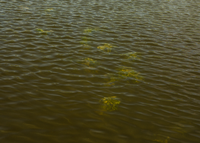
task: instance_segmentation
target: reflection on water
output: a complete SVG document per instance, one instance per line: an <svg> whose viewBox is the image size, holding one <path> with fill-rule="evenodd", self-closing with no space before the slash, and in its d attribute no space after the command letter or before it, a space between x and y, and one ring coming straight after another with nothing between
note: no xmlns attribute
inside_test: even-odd
<svg viewBox="0 0 200 143"><path fill-rule="evenodd" d="M79 142L120 143L124 142L147 143L199 143L200 139L200 98L199 94L200 84L199 48L200 40L199 14L200 6L196 0L163 0L159 1L151 0L147 1L143 0L130 0L123 1L115 0L14 0L10 1L0 0L0 83L0 117L0 143L22 143L37 142L50 143Z"/></svg>

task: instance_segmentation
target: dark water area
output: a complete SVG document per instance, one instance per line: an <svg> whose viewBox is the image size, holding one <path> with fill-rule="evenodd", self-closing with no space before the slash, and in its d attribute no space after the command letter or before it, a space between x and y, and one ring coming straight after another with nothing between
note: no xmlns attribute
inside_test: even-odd
<svg viewBox="0 0 200 143"><path fill-rule="evenodd" d="M200 2L195 0L76 0L0 0L0 143L7 143L200 143Z"/></svg>

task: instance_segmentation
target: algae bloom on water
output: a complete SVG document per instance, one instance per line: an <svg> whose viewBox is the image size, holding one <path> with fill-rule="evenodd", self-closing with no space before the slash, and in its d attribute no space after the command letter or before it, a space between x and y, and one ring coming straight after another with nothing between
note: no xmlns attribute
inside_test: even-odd
<svg viewBox="0 0 200 143"><path fill-rule="evenodd" d="M98 46L97 48L104 51L111 52L111 51L114 46L110 44L106 43L102 46Z"/></svg>
<svg viewBox="0 0 200 143"><path fill-rule="evenodd" d="M133 78L137 80L142 80L143 78L141 75L140 77L140 73L136 71L131 68L127 67L125 67L121 68L118 72L119 76L122 78Z"/></svg>
<svg viewBox="0 0 200 143"><path fill-rule="evenodd" d="M90 32L96 31L99 29L97 28L86 28L88 29L84 29L84 33L92 33Z"/></svg>
<svg viewBox="0 0 200 143"><path fill-rule="evenodd" d="M51 30L49 31L43 31L45 30L37 28L34 30L38 31L38 33L44 34L48 34L54 31Z"/></svg>
<svg viewBox="0 0 200 143"><path fill-rule="evenodd" d="M112 111L116 110L118 106L120 103L119 97L118 99L116 96L112 96L110 97L105 97L100 100L100 101L103 105L102 106L103 111Z"/></svg>
<svg viewBox="0 0 200 143"><path fill-rule="evenodd" d="M130 53L122 54L121 55L126 57L128 59L141 59L139 57L139 53L135 52L128 52Z"/></svg>
<svg viewBox="0 0 200 143"><path fill-rule="evenodd" d="M93 66L97 65L97 61L93 59L89 58L85 58L83 61L83 65L84 64L88 66Z"/></svg>

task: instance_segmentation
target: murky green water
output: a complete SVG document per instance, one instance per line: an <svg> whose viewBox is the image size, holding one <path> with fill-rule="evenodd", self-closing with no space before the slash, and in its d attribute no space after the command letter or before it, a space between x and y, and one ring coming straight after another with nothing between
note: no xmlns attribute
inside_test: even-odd
<svg viewBox="0 0 200 143"><path fill-rule="evenodd" d="M105 0L0 0L0 103L0 143L7 143L200 143L200 39L200 2L196 0Z"/></svg>

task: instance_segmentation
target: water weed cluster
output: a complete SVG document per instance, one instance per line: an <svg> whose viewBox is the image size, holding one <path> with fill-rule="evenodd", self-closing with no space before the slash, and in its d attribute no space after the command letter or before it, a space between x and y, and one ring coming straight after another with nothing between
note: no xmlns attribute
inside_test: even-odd
<svg viewBox="0 0 200 143"><path fill-rule="evenodd" d="M42 29L36 28L35 30L39 33L44 34L48 34L54 31L51 30L49 31L46 31Z"/></svg>
<svg viewBox="0 0 200 143"><path fill-rule="evenodd" d="M112 111L116 110L118 106L120 103L119 97L118 99L116 96L112 96L110 97L105 97L100 100L101 103L102 101L102 107L103 111Z"/></svg>
<svg viewBox="0 0 200 143"><path fill-rule="evenodd" d="M122 82L130 80L136 83L137 83L143 80L143 77L140 75L141 74L130 67L122 67L118 69L117 68L115 73L107 73L105 76L108 81L108 82L105 83L106 86L110 86L114 85L118 82L120 81ZM112 111L116 110L118 105L120 104L120 99L115 96L111 96L109 97L104 97L100 100L102 104L101 108L103 112L104 111ZM83 34L86 34L86 36L81 37L80 45L81 43L85 49L89 49L92 48L90 39L89 34L98 30L98 28L88 28L83 30ZM91 71L90 69L94 70L99 64L100 63L96 60L88 57L81 59L81 63L86 67L87 71ZM103 52L108 52L110 53L116 46L113 45L109 43L105 43L96 47L98 48L97 49ZM128 52L130 53L120 54L120 55L126 57L123 59L139 59L138 57L138 53L134 52ZM42 29L37 28L35 29L38 33L43 34L48 34L54 31L51 30L49 31L46 31ZM46 9L46 11L53 11L53 9Z"/></svg>
<svg viewBox="0 0 200 143"><path fill-rule="evenodd" d="M97 48L104 51L111 52L111 51L114 46L110 44L106 43L102 46L98 46Z"/></svg>
<svg viewBox="0 0 200 143"><path fill-rule="evenodd" d="M141 74L130 67L122 67L118 69L117 68L116 73L108 73L105 75L108 80L109 81L105 83L106 86L110 86L115 85L116 82L126 80L130 80L136 83L137 83L143 80L143 77L140 75ZM115 96L112 96L108 97L104 97L99 101L102 103L101 110L102 111L101 114L105 111L113 111L117 110L118 105L120 104L120 99ZM108 43L105 43L97 47L100 51L107 52L111 52L114 47L117 47L113 45ZM98 61L91 58L85 58L82 63L88 67L94 67L97 65ZM80 44L83 44L83 47L86 49L90 49L92 46L88 44L91 43L90 38L86 36L85 37L81 37L82 41L81 39ZM121 54L119 55L124 56L124 59L139 59L138 54L139 53L133 52L128 52L130 53ZM92 28L88 28L82 31L86 34L90 34L93 32L97 31L97 29Z"/></svg>

